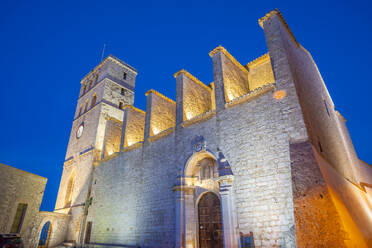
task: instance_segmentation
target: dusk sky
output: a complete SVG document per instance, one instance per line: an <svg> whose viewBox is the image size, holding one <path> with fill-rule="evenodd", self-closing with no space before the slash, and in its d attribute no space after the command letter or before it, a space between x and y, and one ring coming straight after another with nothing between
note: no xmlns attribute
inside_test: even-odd
<svg viewBox="0 0 372 248"><path fill-rule="evenodd" d="M0 0L0 70L1 74L0 107L0 162L48 178L41 210L53 210L56 199L66 151L79 91L81 78L100 62L103 45L107 44L105 55L113 54L138 70L135 93L135 107L145 110L145 91L154 89L175 100L175 80L172 75L183 67L206 84L213 81L212 60L207 54L218 45L222 45L243 65L268 52L263 32L257 20L275 7L280 10L297 39L312 55L322 75L337 109L347 120L347 125L359 158L372 165L371 142L372 138L371 125L372 121L371 110L372 79L368 73L372 71L371 27L372 23L371 7L367 1L308 1L308 5L301 1L126 1L42 1Z"/></svg>

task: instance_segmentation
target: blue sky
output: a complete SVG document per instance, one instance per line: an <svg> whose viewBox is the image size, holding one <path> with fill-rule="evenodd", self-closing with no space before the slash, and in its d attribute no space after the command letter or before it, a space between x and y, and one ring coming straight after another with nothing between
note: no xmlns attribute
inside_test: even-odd
<svg viewBox="0 0 372 248"><path fill-rule="evenodd" d="M263 31L258 24L257 20L271 10L278 7L297 39L313 55L337 108L345 118L359 158L372 165L370 122L372 122L370 103L372 88L370 76L372 51L370 47L372 19L370 13L371 3L359 1L281 1L128 1L121 0L89 1L24 1L0 0L0 65L1 79L0 102L0 162L46 177L48 181L41 210L53 210L80 86L80 79L100 62L103 44L107 44L106 54L113 54L139 70L135 93L135 106L145 110L145 92L152 88L175 100L175 80L172 75L183 67L205 83L213 82L212 62L207 53L217 46L222 45L243 64L263 55L267 50Z"/></svg>

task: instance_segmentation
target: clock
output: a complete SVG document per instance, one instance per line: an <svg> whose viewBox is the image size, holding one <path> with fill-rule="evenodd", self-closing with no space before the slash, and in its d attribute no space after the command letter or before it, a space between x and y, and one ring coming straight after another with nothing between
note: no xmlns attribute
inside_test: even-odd
<svg viewBox="0 0 372 248"><path fill-rule="evenodd" d="M84 123L81 123L77 130L76 135L77 138L80 138L82 135L84 127Z"/></svg>

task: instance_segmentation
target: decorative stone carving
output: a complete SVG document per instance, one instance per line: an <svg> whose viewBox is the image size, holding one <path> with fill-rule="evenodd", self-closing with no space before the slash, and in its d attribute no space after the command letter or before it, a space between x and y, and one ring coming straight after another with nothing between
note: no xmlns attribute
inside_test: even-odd
<svg viewBox="0 0 372 248"><path fill-rule="evenodd" d="M203 150L206 150L206 141L204 137L202 136L196 136L191 142L191 144L193 152L199 152Z"/></svg>

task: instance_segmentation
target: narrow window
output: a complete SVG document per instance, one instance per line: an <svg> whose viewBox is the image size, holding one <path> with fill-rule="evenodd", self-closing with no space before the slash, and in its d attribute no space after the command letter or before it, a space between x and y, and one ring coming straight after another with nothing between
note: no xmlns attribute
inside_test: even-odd
<svg viewBox="0 0 372 248"><path fill-rule="evenodd" d="M94 95L91 103L91 108L92 108L96 105L96 101L97 99L96 95Z"/></svg>
<svg viewBox="0 0 372 248"><path fill-rule="evenodd" d="M87 112L88 108L88 101L87 99L85 106L85 108L84 112Z"/></svg>
<svg viewBox="0 0 372 248"><path fill-rule="evenodd" d="M86 90L87 86L88 85L84 84L83 93L81 94L84 94Z"/></svg>
<svg viewBox="0 0 372 248"><path fill-rule="evenodd" d="M123 72L123 79L126 80L127 78L127 73L125 72Z"/></svg>
<svg viewBox="0 0 372 248"><path fill-rule="evenodd" d="M89 90L92 86L92 80L89 80Z"/></svg>
<svg viewBox="0 0 372 248"><path fill-rule="evenodd" d="M318 142L319 150L321 152L323 152L322 146L320 142Z"/></svg>
<svg viewBox="0 0 372 248"><path fill-rule="evenodd" d="M324 103L328 116L330 116L330 115L329 111L328 106L325 100L324 101L323 99Z"/></svg>
<svg viewBox="0 0 372 248"><path fill-rule="evenodd" d="M121 88L121 95L125 95L125 89L123 88Z"/></svg>
<svg viewBox="0 0 372 248"><path fill-rule="evenodd" d="M92 227L92 223L93 222L89 221L87 223L86 231L85 240L85 244L89 244L90 242Z"/></svg>
<svg viewBox="0 0 372 248"><path fill-rule="evenodd" d="M80 107L78 116L80 116L82 112L83 106L82 104Z"/></svg>
<svg viewBox="0 0 372 248"><path fill-rule="evenodd" d="M75 173L74 171L71 175L67 184L66 192L65 197L65 207L70 207L71 205L72 198L72 194L74 186L75 180Z"/></svg>
<svg viewBox="0 0 372 248"><path fill-rule="evenodd" d="M121 102L119 102L119 108L122 109L123 107L123 103Z"/></svg>
<svg viewBox="0 0 372 248"><path fill-rule="evenodd" d="M98 72L95 76L95 83L93 84L97 84L98 82L98 78L99 76Z"/></svg>
<svg viewBox="0 0 372 248"><path fill-rule="evenodd" d="M17 208L15 217L14 218L10 233L20 233L22 225L25 215L27 208L27 204L19 203Z"/></svg>

